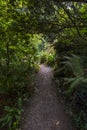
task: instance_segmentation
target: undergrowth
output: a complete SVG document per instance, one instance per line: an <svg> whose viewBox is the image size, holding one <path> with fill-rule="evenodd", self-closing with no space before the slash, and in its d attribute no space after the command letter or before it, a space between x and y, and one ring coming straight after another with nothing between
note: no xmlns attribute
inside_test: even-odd
<svg viewBox="0 0 87 130"><path fill-rule="evenodd" d="M73 54L69 56L64 56L62 59L62 60L59 65L59 66L58 70L57 68L54 74L56 81L58 85L58 87L61 91L61 94L65 97L67 102L69 102L67 103L72 105L69 105L72 112L72 114L71 115L75 122L77 128L81 130L87 130L87 101L86 102L87 96L87 78L86 69L85 69L83 64L81 63L85 63L81 61L84 60L80 57L74 54L73 56Z"/></svg>
<svg viewBox="0 0 87 130"><path fill-rule="evenodd" d="M15 68L12 64L9 71L9 74L7 78L5 76L5 65L2 70L2 75L0 75L0 78L2 78L2 81L0 85L0 97L1 95L0 104L0 126L2 130L4 129L9 130L15 130L17 129L20 122L20 120L21 114L23 110L22 109L23 101L26 97L27 98L31 97L34 92L34 86L33 82L34 78L34 74L36 70L35 67L31 66L27 65L29 64L24 63L22 64L15 65Z"/></svg>

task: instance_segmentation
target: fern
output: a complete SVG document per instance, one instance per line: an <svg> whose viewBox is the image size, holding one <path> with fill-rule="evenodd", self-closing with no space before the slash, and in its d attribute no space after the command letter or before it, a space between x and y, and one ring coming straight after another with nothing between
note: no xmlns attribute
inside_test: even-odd
<svg viewBox="0 0 87 130"><path fill-rule="evenodd" d="M63 58L67 61L63 62L61 62L71 69L74 75L77 76L82 75L84 71L83 68L83 67L80 62L80 60L81 60L79 56L72 54L71 57L67 57L69 56Z"/></svg>
<svg viewBox="0 0 87 130"><path fill-rule="evenodd" d="M87 83L87 78L86 78L83 76L84 72L83 66L81 65L80 60L81 60L79 56L72 54L71 57L66 56L68 57L64 57L65 60L67 61L61 62L66 65L64 66L67 66L70 70L71 68L71 70L73 73L74 77L66 78L65 79L65 83L69 83L70 85L69 89L67 90L66 94L69 95L78 87L80 87L78 86L82 83Z"/></svg>
<svg viewBox="0 0 87 130"><path fill-rule="evenodd" d="M75 77L74 79L73 77L73 82L71 77L68 81L71 80L70 86L66 93L68 95L70 95L74 90L75 88L76 90L77 86L78 88L81 83L87 83L87 78L81 77Z"/></svg>

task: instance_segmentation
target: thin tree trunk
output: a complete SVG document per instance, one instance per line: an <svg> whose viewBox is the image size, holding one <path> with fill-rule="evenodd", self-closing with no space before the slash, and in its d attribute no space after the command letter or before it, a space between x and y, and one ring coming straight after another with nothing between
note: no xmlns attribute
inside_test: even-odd
<svg viewBox="0 0 87 130"><path fill-rule="evenodd" d="M9 50L9 43L7 41L6 48L6 52L7 50L6 54L7 52L6 61L7 71L6 69L7 73L7 77L9 74L9 65L10 61Z"/></svg>
<svg viewBox="0 0 87 130"><path fill-rule="evenodd" d="M9 48L9 42L7 42L6 47L6 78L7 90L9 89L9 65L10 61Z"/></svg>

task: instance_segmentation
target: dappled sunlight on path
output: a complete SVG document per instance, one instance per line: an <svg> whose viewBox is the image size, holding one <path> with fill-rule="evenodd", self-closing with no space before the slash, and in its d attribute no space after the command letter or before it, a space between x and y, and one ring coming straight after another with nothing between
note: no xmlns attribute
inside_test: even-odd
<svg viewBox="0 0 87 130"><path fill-rule="evenodd" d="M38 74L36 76L36 82L35 80L36 86L36 91L32 99L28 101L24 108L24 112L23 117L21 124L21 130L75 130L72 125L72 121L71 120L65 112L64 107L63 103L62 105L60 99L58 98L55 89L56 89L56 85L54 81L53 80L53 73L51 68L44 65L41 65Z"/></svg>

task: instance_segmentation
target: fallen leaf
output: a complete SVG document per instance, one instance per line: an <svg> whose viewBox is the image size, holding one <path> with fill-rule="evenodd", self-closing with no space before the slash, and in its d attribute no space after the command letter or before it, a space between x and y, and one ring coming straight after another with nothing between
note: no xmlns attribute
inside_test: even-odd
<svg viewBox="0 0 87 130"><path fill-rule="evenodd" d="M60 121L57 121L56 124L57 128L60 124Z"/></svg>

